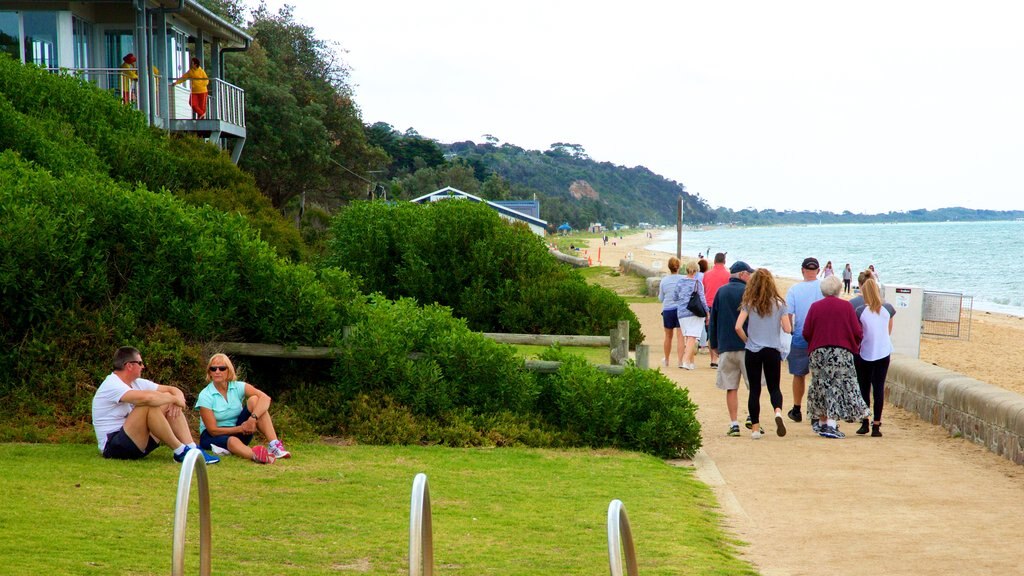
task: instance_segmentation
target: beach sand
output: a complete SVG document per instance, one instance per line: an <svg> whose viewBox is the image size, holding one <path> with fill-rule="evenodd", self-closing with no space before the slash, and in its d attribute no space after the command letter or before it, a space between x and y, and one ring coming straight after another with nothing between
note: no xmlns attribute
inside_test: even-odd
<svg viewBox="0 0 1024 576"><path fill-rule="evenodd" d="M922 337L920 359L956 372L1024 395L1024 379L1015 369L1024 362L1024 350L1017 344L1024 340L1024 318L974 310L969 328L963 327L964 336L959 339ZM646 265L658 264L664 270L670 254L648 250L644 246L656 242L644 231L624 235L622 239L610 237L608 245L604 246L599 239L591 239L586 254L592 257L594 265L598 265L599 252L601 265L615 267L631 253L634 259ZM804 256L794 255L794 270L773 270L783 296L790 286L798 281L800 263ZM696 256L687 254L684 242L684 258ZM726 263L730 264L735 260L731 258ZM654 236L661 232L651 231ZM655 335L647 334L649 340Z"/></svg>

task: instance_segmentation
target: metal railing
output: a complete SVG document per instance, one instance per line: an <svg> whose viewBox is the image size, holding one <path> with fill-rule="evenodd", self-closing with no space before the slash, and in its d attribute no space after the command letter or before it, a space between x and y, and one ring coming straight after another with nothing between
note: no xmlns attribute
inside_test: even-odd
<svg viewBox="0 0 1024 576"><path fill-rule="evenodd" d="M970 341L970 331L973 309L973 297L960 293L925 290L923 294L922 326L921 335L952 338L957 339L965 336L963 327L966 326L966 339Z"/></svg>
<svg viewBox="0 0 1024 576"><path fill-rule="evenodd" d="M207 117L211 119L220 120L241 127L245 127L245 94L244 90L220 79L210 79L210 102Z"/></svg>
<svg viewBox="0 0 1024 576"><path fill-rule="evenodd" d="M625 556L626 573L630 576L638 576L638 568L633 540L629 522L624 505L620 500L616 499L609 504L607 521L608 541L609 563L611 576L623 576L623 570L622 554Z"/></svg>
<svg viewBox="0 0 1024 576"><path fill-rule="evenodd" d="M187 453L180 472L174 516L174 527L172 543L172 576L184 576L184 557L187 517L193 472L198 479L200 510L200 576L207 576L211 575L211 523L209 485L205 460L201 451L194 448Z"/></svg>

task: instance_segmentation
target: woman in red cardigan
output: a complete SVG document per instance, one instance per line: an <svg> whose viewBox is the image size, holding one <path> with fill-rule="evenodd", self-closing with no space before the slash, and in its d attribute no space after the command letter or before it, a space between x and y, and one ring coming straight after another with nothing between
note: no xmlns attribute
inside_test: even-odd
<svg viewBox="0 0 1024 576"><path fill-rule="evenodd" d="M808 413L817 416L818 433L825 438L845 438L844 434L838 430L837 420L852 422L868 417L868 409L860 393L854 360L863 337L862 326L849 302L838 297L843 284L835 275L821 280L820 288L824 298L811 305L801 333L809 345L812 378L808 393Z"/></svg>

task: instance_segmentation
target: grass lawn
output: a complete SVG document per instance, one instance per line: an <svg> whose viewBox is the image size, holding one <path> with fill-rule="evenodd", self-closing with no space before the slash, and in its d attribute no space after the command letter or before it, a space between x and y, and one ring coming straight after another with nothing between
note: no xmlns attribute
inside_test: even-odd
<svg viewBox="0 0 1024 576"><path fill-rule="evenodd" d="M735 544L719 530L711 490L692 478L692 472L645 455L614 451L338 446L317 443L290 445L296 457L267 467L229 457L209 469L212 506L213 566L214 574L408 574L408 517L412 479L418 471L428 474L432 503L436 569L439 574L466 575L607 574L608 566L605 522L609 501L623 500L630 518L641 574L756 574L735 556ZM174 502L180 468L165 447L138 462L106 461L99 457L94 446L1 444L0 573L12 575L169 574ZM186 573L198 573L198 491L193 482Z"/></svg>
<svg viewBox="0 0 1024 576"><path fill-rule="evenodd" d="M562 346L563 351L582 356L591 364L610 364L610 351L608 347L602 347ZM514 345L518 355L526 359L538 359L540 354L550 348L549 346L531 345L518 345Z"/></svg>

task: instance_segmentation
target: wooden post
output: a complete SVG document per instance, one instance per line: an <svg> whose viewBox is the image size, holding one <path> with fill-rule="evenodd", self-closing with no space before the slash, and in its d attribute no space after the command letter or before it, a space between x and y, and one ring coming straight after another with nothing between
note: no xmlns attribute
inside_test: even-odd
<svg viewBox="0 0 1024 576"><path fill-rule="evenodd" d="M617 328L610 331L610 349L611 363L614 365L624 365L628 359L629 329L629 321L619 321Z"/></svg>
<svg viewBox="0 0 1024 576"><path fill-rule="evenodd" d="M646 344L641 344L636 346L636 366L642 369L649 369L649 352L650 346Z"/></svg>

